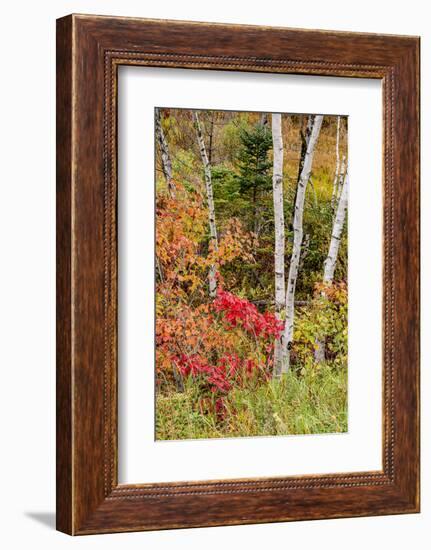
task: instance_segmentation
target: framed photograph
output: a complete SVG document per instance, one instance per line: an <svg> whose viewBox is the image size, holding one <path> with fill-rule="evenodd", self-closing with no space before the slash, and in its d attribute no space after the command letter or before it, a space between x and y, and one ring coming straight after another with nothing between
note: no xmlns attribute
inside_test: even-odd
<svg viewBox="0 0 431 550"><path fill-rule="evenodd" d="M405 513L419 512L419 37L76 15L57 20L57 529L71 535Z"/></svg>

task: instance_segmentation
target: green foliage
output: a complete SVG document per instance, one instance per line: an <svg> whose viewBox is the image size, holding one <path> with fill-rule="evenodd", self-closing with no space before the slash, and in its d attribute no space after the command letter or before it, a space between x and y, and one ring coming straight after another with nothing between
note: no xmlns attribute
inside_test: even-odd
<svg viewBox="0 0 431 550"><path fill-rule="evenodd" d="M222 220L227 219L233 215L239 215L242 213L245 202L240 193L240 184L236 173L231 169L224 165L212 166L211 170L215 208Z"/></svg>
<svg viewBox="0 0 431 550"><path fill-rule="evenodd" d="M348 309L346 284L342 283L333 283L330 288L322 284L316 285L315 296L306 307L299 308L295 319L294 342L292 354L297 371L301 375L306 367L319 369L321 365L315 365L314 354L318 341L324 343L326 356L332 368L341 369L347 367L347 354L348 338L347 323Z"/></svg>
<svg viewBox="0 0 431 550"><path fill-rule="evenodd" d="M240 133L241 147L238 155L239 181L239 188L242 195L250 194L255 203L259 192L271 190L272 181L272 163L268 155L269 150L272 148L272 138L270 130L265 126L258 124L248 128L241 128Z"/></svg>

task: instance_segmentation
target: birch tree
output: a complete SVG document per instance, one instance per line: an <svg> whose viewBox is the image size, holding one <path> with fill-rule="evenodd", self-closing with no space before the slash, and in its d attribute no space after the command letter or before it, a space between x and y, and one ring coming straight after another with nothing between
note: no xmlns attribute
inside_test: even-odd
<svg viewBox="0 0 431 550"><path fill-rule="evenodd" d="M324 264L324 268L323 283L332 284L336 265L341 237L345 221L345 219L348 203L348 183L349 179L347 171L346 173L342 185L336 213L334 220L328 254Z"/></svg>
<svg viewBox="0 0 431 550"><path fill-rule="evenodd" d="M206 149L198 113L197 111L193 111L193 117L196 130L200 154L204 169L206 192L208 211L210 235L210 249L214 252L218 252L218 242L213 193L213 189L211 175L211 168ZM216 268L215 264L211 264L209 271L209 294L213 299L216 295L217 289L216 272Z"/></svg>
<svg viewBox="0 0 431 550"><path fill-rule="evenodd" d="M305 133L303 127L303 122L300 130L301 146L300 157L299 166L298 164L297 184L300 180L303 167L306 153L313 126L314 120L314 115L309 115L307 119L307 123L305 127Z"/></svg>
<svg viewBox="0 0 431 550"><path fill-rule="evenodd" d="M293 204L293 208L291 214L290 227L293 231L293 226L295 214L295 208L298 190L298 186L301 176L308 145L312 130L315 116L310 114L307 118L307 122L305 125L305 131L303 121L302 120L299 133L301 142L300 159L299 159L295 193Z"/></svg>
<svg viewBox="0 0 431 550"><path fill-rule="evenodd" d="M275 287L275 314L277 319L281 319L285 300L285 235L284 216L283 193L283 146L281 122L281 114L274 114L272 116L273 161L273 193L274 215L275 242L274 257ZM282 336L275 341L274 360L274 376L279 377L282 371L283 363L283 355Z"/></svg>
<svg viewBox="0 0 431 550"><path fill-rule="evenodd" d="M170 157L169 148L163 129L161 121L161 116L160 109L156 107L155 112L155 131L160 150L162 163L162 167L163 173L167 183L168 187L169 194L173 197L175 196L175 185L173 180L171 159Z"/></svg>
<svg viewBox="0 0 431 550"><path fill-rule="evenodd" d="M337 209L334 218L328 254L324 262L324 267L323 282L328 285L332 284L334 276L338 255L339 247L344 226L348 203L348 172L346 172L343 178L340 188L340 194L338 198ZM324 361L325 357L325 343L323 337L316 339L314 356L316 362L320 363ZM326 293L322 291L322 297Z"/></svg>
<svg viewBox="0 0 431 550"><path fill-rule="evenodd" d="M297 188L294 211L293 230L294 234L293 243L293 248L290 263L285 301L286 315L286 319L283 338L282 342L283 346L283 357L282 374L287 374L290 364L290 348L293 337L294 319L294 307L295 293L303 236L303 215L305 198L307 185L310 178L314 153L318 139L323 119L323 115L316 115L314 118L311 133L308 141L301 172Z"/></svg>
<svg viewBox="0 0 431 550"><path fill-rule="evenodd" d="M345 179L346 167L346 157L347 156L343 155L341 163L341 167L339 172L339 176L336 194L334 210L334 214L336 213L338 202L339 201L342 190L343 183Z"/></svg>
<svg viewBox="0 0 431 550"><path fill-rule="evenodd" d="M336 164L333 183L333 188L331 202L331 206L335 211L336 200L338 191L339 179L340 162L339 151L340 125L340 116L337 116L337 120L336 143Z"/></svg>

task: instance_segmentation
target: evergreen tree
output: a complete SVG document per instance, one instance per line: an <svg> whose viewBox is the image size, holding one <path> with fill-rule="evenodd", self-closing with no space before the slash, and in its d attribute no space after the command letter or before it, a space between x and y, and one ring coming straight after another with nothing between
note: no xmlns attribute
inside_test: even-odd
<svg viewBox="0 0 431 550"><path fill-rule="evenodd" d="M272 140L271 131L265 126L259 124L249 128L242 128L240 132L240 138L242 146L238 156L238 160L240 191L241 194L251 196L254 203L258 199L259 192L268 191L272 189L272 163L268 157L268 153L272 146Z"/></svg>
<svg viewBox="0 0 431 550"><path fill-rule="evenodd" d="M240 130L241 149L238 155L238 167L239 173L238 178L240 195L251 201L252 219L252 226L256 234L259 232L258 214L259 212L259 202L263 194L272 190L272 163L267 154L272 147L272 137L270 129L265 125L257 124L257 125Z"/></svg>

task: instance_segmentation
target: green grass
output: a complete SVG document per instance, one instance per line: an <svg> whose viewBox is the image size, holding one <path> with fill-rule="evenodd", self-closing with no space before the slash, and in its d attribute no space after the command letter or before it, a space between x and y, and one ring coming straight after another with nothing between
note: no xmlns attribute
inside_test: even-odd
<svg viewBox="0 0 431 550"><path fill-rule="evenodd" d="M347 431L347 368L335 370L328 365L307 370L301 375L291 372L280 381L270 381L252 389L234 389L226 400L227 411L223 419L217 418L216 414L210 412L202 413L199 409L199 398L192 384L187 385L184 392L175 392L168 394L158 394L156 402L156 439L161 440L196 439L207 438L266 436L304 434L339 433Z"/></svg>

